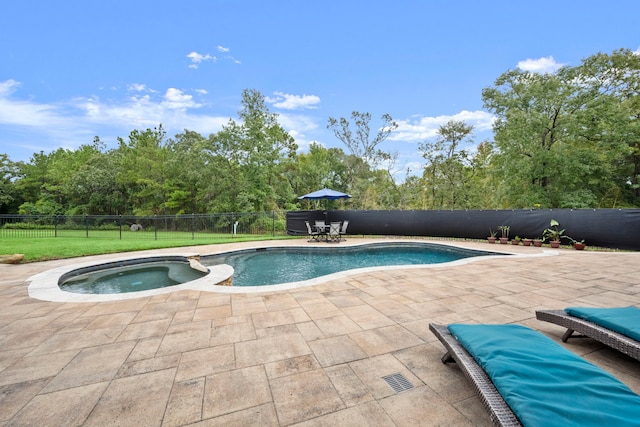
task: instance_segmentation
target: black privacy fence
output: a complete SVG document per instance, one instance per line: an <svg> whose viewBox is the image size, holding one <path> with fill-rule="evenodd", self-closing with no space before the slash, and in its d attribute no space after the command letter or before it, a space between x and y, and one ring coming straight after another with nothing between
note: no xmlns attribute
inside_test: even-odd
<svg viewBox="0 0 640 427"><path fill-rule="evenodd" d="M591 246L632 250L640 250L640 209L534 209L530 210L439 210L405 211L394 210L384 211L341 210L321 211L298 211L286 212L286 232L291 235L307 235L306 220L313 224L315 220L323 220L327 222L349 220L347 234L364 235L421 236L478 239L485 239L493 230L500 237L500 226L509 226L509 238L542 238L544 230L550 227L550 220L558 221L560 230L565 230L562 244L569 244L571 240L582 241Z"/></svg>
<svg viewBox="0 0 640 427"><path fill-rule="evenodd" d="M224 236L265 235L271 236L286 235L286 224L285 213L273 211L257 213L235 213L152 216L104 216L26 215L0 215L0 238L7 238L79 237L129 239L198 239Z"/></svg>

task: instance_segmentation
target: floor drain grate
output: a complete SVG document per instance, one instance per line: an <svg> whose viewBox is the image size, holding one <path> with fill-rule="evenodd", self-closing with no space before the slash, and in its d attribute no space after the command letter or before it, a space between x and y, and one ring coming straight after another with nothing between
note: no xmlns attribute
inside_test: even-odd
<svg viewBox="0 0 640 427"><path fill-rule="evenodd" d="M383 377L383 378L396 393L399 393L413 388L414 386L410 383L408 379L401 374L397 373L399 374L395 374Z"/></svg>

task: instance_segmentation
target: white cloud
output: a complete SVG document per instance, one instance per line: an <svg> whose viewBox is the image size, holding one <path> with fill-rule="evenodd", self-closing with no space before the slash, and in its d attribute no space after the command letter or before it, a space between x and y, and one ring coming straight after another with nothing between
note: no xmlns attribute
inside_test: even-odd
<svg viewBox="0 0 640 427"><path fill-rule="evenodd" d="M535 59L528 59L521 61L519 61L517 66L522 70L540 74L544 74L553 73L567 64L558 63L552 56Z"/></svg>
<svg viewBox="0 0 640 427"><path fill-rule="evenodd" d="M320 102L320 97L313 95L293 95L280 92L274 92L275 98L265 97L265 100L273 105L274 107L284 109L290 110L311 109L315 109Z"/></svg>
<svg viewBox="0 0 640 427"><path fill-rule="evenodd" d="M418 116L405 120L395 120L399 127L389 135L389 140L415 142L435 137L439 127L451 120L462 121L469 125L474 126L474 132L483 132L491 130L494 119L494 116L489 113L482 111L470 111L464 110L454 115L447 115L432 117L422 117Z"/></svg>
<svg viewBox="0 0 640 427"><path fill-rule="evenodd" d="M191 59L191 63L192 62L189 66L189 68L196 69L198 68L200 63L204 61L216 61L216 57L212 56L209 54L203 54L193 51L186 55L186 56Z"/></svg>
<svg viewBox="0 0 640 427"><path fill-rule="evenodd" d="M7 96L13 93L20 84L20 83L12 79L11 79L1 82L0 83L0 96Z"/></svg>
<svg viewBox="0 0 640 427"><path fill-rule="evenodd" d="M192 95L176 88L168 88L161 97L156 91L141 84L128 85L128 88L137 92L131 96L116 100L104 101L97 97L76 98L49 104L42 103L29 99L17 99L11 95L15 92L20 83L13 80L0 81L0 121L8 135L15 128L23 137L19 139L5 140L5 143L35 152L42 150L46 152L57 149L61 146L72 149L92 141L93 136L98 135L106 142L105 138L128 135L132 130L151 127L162 124L169 136L187 129L206 135L219 131L229 120L229 116L215 116L199 112L203 105L195 102ZM32 141L38 141L35 146Z"/></svg>
<svg viewBox="0 0 640 427"><path fill-rule="evenodd" d="M226 53L230 52L230 49L222 46L220 45L218 45L217 48L218 51L221 52Z"/></svg>

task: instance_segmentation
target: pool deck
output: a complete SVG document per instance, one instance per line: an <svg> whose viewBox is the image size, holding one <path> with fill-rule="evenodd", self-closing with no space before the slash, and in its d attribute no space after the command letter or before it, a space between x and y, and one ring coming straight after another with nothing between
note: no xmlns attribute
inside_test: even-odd
<svg viewBox="0 0 640 427"><path fill-rule="evenodd" d="M110 259L113 255L15 265L0 264L0 426L134 425L139 426L339 426L344 425L393 426L488 426L492 423L472 387L455 364L444 365L439 361L445 350L428 329L429 323L518 323L537 329L559 342L565 329L535 319L535 309L558 309L573 305L604 307L640 304L640 252L603 252L540 248L472 242L434 241L469 248L544 256L484 259L459 265L363 272L307 287L255 293L223 293L187 290L111 302L51 302L31 298L28 293L29 277L63 266ZM640 363L590 339L576 339L563 346L607 370L640 394ZM243 243L140 252L145 255L181 252L206 254L239 248L273 245L328 245L297 240ZM401 373L415 387L396 393L382 377ZM339 245L370 241L351 238Z"/></svg>

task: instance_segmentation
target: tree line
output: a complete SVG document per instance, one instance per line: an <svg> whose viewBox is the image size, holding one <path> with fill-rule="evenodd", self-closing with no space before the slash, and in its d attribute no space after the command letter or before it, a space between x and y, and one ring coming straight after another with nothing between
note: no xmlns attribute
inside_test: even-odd
<svg viewBox="0 0 640 427"><path fill-rule="evenodd" d="M316 206L296 197L326 186L357 196L347 201L333 201L322 207L360 209L463 209L640 207L640 55L622 48L610 54L599 53L586 58L578 66L564 66L555 73L539 74L512 68L498 77L493 85L481 91L484 108L495 116L493 141L473 142L473 126L454 119L440 126L435 139L421 142L417 148L423 168L399 181L394 174L397 152L381 150L381 144L399 127L387 113L372 133L371 114L354 111L349 118L329 118L326 125L345 148L327 148L312 142L307 152L299 152L296 142L278 122L278 115L269 111L263 95L256 90L243 90L241 111L216 133L207 136L188 130L169 138L161 126L151 129L131 131L127 139L118 138L116 148L108 149L99 137L75 150L60 148L50 153L35 153L28 162L12 162L7 154L0 154L0 213L91 215L147 215L312 209Z"/></svg>

